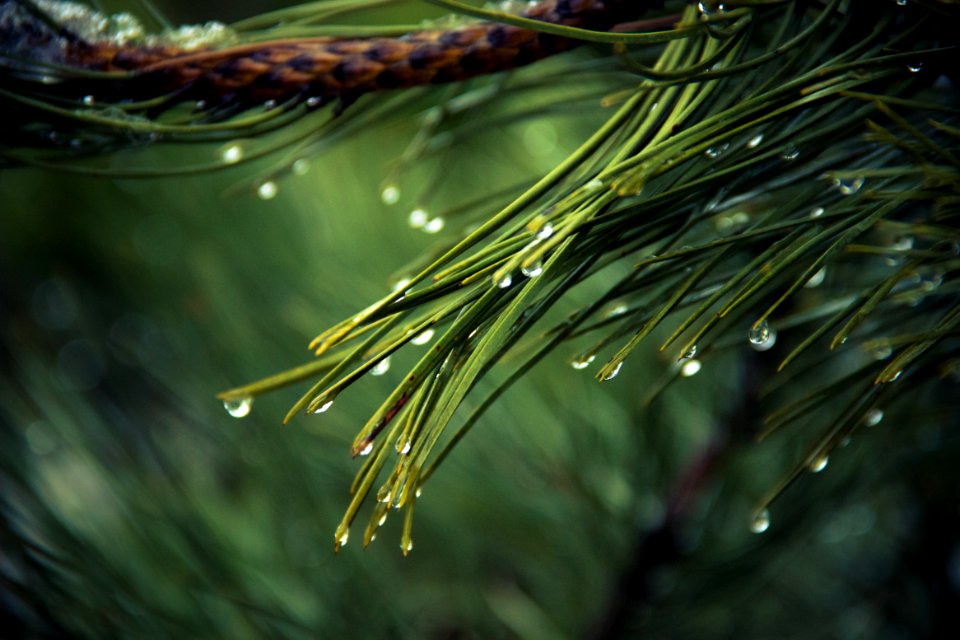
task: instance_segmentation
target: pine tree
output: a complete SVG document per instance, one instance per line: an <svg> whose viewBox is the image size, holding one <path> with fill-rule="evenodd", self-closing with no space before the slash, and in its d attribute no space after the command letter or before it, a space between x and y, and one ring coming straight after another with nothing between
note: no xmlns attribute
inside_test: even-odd
<svg viewBox="0 0 960 640"><path fill-rule="evenodd" d="M954 629L960 572L954 469L960 360L958 138L955 63L960 12L951 0L663 2L577 0L488 6L443 0L420 3L324 0L241 20L175 29L145 2L137 18L54 1L0 3L0 180L10 210L3 241L4 476L5 617L18 635L453 637L783 636L937 637ZM411 560L377 549L333 558L316 548L334 526L334 550L358 538L366 548L385 526ZM290 340L321 325L309 361L294 367ZM210 412L215 389L230 415L257 420L237 430ZM149 215L119 215L128 195ZM389 287L370 284L391 272Z"/></svg>

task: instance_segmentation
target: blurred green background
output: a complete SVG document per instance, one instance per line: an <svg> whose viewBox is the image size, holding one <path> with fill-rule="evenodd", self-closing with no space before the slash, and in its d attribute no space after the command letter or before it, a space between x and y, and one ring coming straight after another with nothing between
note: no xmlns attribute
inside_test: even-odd
<svg viewBox="0 0 960 640"><path fill-rule="evenodd" d="M2 620L11 637L464 638L662 637L667 638L933 638L956 624L960 561L956 436L940 428L902 432L895 414L852 444L823 474L804 479L777 505L770 530L759 536L749 532L750 507L797 454L790 442L749 443L756 401L750 389L763 354L732 352L673 385L649 408L641 400L669 366L646 351L613 383L602 385L566 364L576 348L554 355L496 404L429 483L416 514L413 554L401 556L397 516L365 552L356 538L335 556L333 538L357 464L349 456L349 441L413 356L398 358L386 376L363 380L327 413L278 424L297 393L288 389L256 400L251 415L239 421L225 413L215 393L309 360L305 345L317 332L378 298L404 266L438 240L405 223L411 207L445 207L551 168L604 115L594 110L482 134L400 176L401 202L389 208L379 200L383 180L417 130L416 118L364 131L313 156L306 174L284 178L274 199L259 199L253 187L272 159L209 174L145 180L116 180L29 169L0 171L0 462L2 466ZM168 167L215 159L223 146L160 146L121 151L106 160L113 167ZM236 18L276 6L266 2L188 4L158 3L176 23ZM426 204L417 195L432 179L441 186Z"/></svg>

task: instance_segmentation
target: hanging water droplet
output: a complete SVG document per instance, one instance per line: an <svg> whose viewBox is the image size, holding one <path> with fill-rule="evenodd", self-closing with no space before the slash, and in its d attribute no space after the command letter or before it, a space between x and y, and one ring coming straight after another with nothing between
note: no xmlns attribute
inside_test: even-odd
<svg viewBox="0 0 960 640"><path fill-rule="evenodd" d="M503 289L508 288L513 284L511 273L502 274L496 273L494 276L494 283L497 287Z"/></svg>
<svg viewBox="0 0 960 640"><path fill-rule="evenodd" d="M220 157L222 161L229 164L233 164L238 162L243 158L244 154L243 148L240 144L234 143L223 148L220 153Z"/></svg>
<svg viewBox="0 0 960 640"><path fill-rule="evenodd" d="M95 102L95 97L92 95L84 95L81 101L83 105L89 107L94 106Z"/></svg>
<svg viewBox="0 0 960 640"><path fill-rule="evenodd" d="M887 382L893 382L897 380L902 376L903 370L901 369L895 373L887 379Z"/></svg>
<svg viewBox="0 0 960 640"><path fill-rule="evenodd" d="M871 351L871 354L874 359L879 361L887 359L892 355L893 351L892 347L889 342L885 341L876 344Z"/></svg>
<svg viewBox="0 0 960 640"><path fill-rule="evenodd" d="M681 368L680 372L683 377L691 377L697 374L702 369L702 363L696 359L691 359L684 362Z"/></svg>
<svg viewBox="0 0 960 640"><path fill-rule="evenodd" d="M413 543L411 539L409 539L401 543L401 547L404 556L408 555L412 551Z"/></svg>
<svg viewBox="0 0 960 640"><path fill-rule="evenodd" d="M366 445L359 453L360 456L368 456L373 450L373 443L369 441Z"/></svg>
<svg viewBox="0 0 960 640"><path fill-rule="evenodd" d="M537 239L544 240L548 238L553 234L554 230L553 226L549 222L545 222L539 229L535 234Z"/></svg>
<svg viewBox="0 0 960 640"><path fill-rule="evenodd" d="M425 226L430 219L430 217L427 211L421 208L414 208L408 215L407 221L410 227L415 228L421 228Z"/></svg>
<svg viewBox="0 0 960 640"><path fill-rule="evenodd" d="M275 198L278 193L278 187L277 183L271 180L268 180L259 185L257 189L257 196L263 200L269 200Z"/></svg>
<svg viewBox="0 0 960 640"><path fill-rule="evenodd" d="M908 251L914 248L914 238L911 236L897 236L893 241L890 246L891 249L897 251Z"/></svg>
<svg viewBox="0 0 960 640"><path fill-rule="evenodd" d="M383 526L387 520L388 516L388 512L384 512L380 518L378 522L378 526Z"/></svg>
<svg viewBox="0 0 960 640"><path fill-rule="evenodd" d="M708 148L705 152L705 156L710 159L716 159L723 155L730 147L730 142L725 142L718 145L712 146Z"/></svg>
<svg viewBox="0 0 960 640"><path fill-rule="evenodd" d="M607 309L602 312L602 318L607 319L614 318L625 314L629 309L628 305L624 302L613 302Z"/></svg>
<svg viewBox="0 0 960 640"><path fill-rule="evenodd" d="M390 368L390 357L388 356L379 361L372 369L371 367L370 374L373 376L381 376L388 372Z"/></svg>
<svg viewBox="0 0 960 640"><path fill-rule="evenodd" d="M329 400L319 405L316 409L315 409L313 413L318 414L328 411L335 401Z"/></svg>
<svg viewBox="0 0 960 640"><path fill-rule="evenodd" d="M531 278L539 276L543 270L542 263L539 259L530 264L521 265L521 273L526 277Z"/></svg>
<svg viewBox="0 0 960 640"><path fill-rule="evenodd" d="M620 372L622 368L623 362L621 361L616 364L613 369L603 376L603 381L607 381L611 380L617 376Z"/></svg>
<svg viewBox="0 0 960 640"><path fill-rule="evenodd" d="M418 346L423 345L427 343L432 339L434 335L434 331L432 328L428 328L416 336L412 340L411 338L411 343Z"/></svg>
<svg viewBox="0 0 960 640"><path fill-rule="evenodd" d="M384 485L378 490L377 497L377 501L381 503L389 503L392 498L392 492L388 486Z"/></svg>
<svg viewBox="0 0 960 640"><path fill-rule="evenodd" d="M755 514L751 522L750 529L753 533L758 534L766 532L769 528L771 521L769 511L765 509Z"/></svg>
<svg viewBox="0 0 960 640"><path fill-rule="evenodd" d="M415 492L415 496L418 498L422 496L422 488L418 487Z"/></svg>
<svg viewBox="0 0 960 640"><path fill-rule="evenodd" d="M917 63L908 65L907 70L911 73L918 73L922 68L922 64L923 63L919 62Z"/></svg>
<svg viewBox="0 0 960 640"><path fill-rule="evenodd" d="M337 547L341 547L346 545L349 539L349 528L341 525L338 529L335 535L336 543Z"/></svg>
<svg viewBox="0 0 960 640"><path fill-rule="evenodd" d="M748 332L748 340L753 345L759 345L765 342L769 338L770 330L768 320L762 320L762 321L753 325Z"/></svg>
<svg viewBox="0 0 960 640"><path fill-rule="evenodd" d="M681 356L681 360L688 360L693 358L697 355L698 351L698 345L692 344Z"/></svg>
<svg viewBox="0 0 960 640"><path fill-rule="evenodd" d="M584 369L592 363L595 359L596 355L592 353L582 354L574 358L571 362L571 366L575 369L580 370Z"/></svg>
<svg viewBox="0 0 960 640"><path fill-rule="evenodd" d="M852 195L858 192L862 187L865 181L864 177L855 177L851 178L834 178L833 181L834 186L844 195Z"/></svg>
<svg viewBox="0 0 960 640"><path fill-rule="evenodd" d="M813 274L805 284L804 287L809 288L816 288L824 282L827 273L826 267L823 267Z"/></svg>
<svg viewBox="0 0 960 640"><path fill-rule="evenodd" d="M780 155L781 159L787 162L791 162L795 160L799 157L800 153L799 149L793 144L787 144L784 148Z"/></svg>
<svg viewBox="0 0 960 640"><path fill-rule="evenodd" d="M819 456L810 463L808 467L811 473L819 473L823 471L828 465L829 461L829 457L824 454Z"/></svg>
<svg viewBox="0 0 960 640"><path fill-rule="evenodd" d="M775 328L770 327L767 331L765 339L760 342L756 343L751 342L751 346L755 351L762 352L770 350L776 343L778 335Z"/></svg>
<svg viewBox="0 0 960 640"><path fill-rule="evenodd" d="M223 404L225 409L229 415L235 418L242 418L248 415L251 411L253 399L247 395L247 397L233 398L225 400Z"/></svg>
<svg viewBox="0 0 960 640"><path fill-rule="evenodd" d="M921 277L921 288L927 293L934 291L942 285L944 278L942 272L932 272Z"/></svg>
<svg viewBox="0 0 960 640"><path fill-rule="evenodd" d="M302 177L308 173L310 168L310 165L308 160L301 158L294 161L291 166L291 170L294 175Z"/></svg>
<svg viewBox="0 0 960 640"><path fill-rule="evenodd" d="M406 455L410 452L412 448L412 444L410 440L405 440L397 449L398 453L402 455Z"/></svg>
<svg viewBox="0 0 960 640"><path fill-rule="evenodd" d="M380 196L383 203L387 205L395 205L400 199L400 190L398 186L392 184L384 187L381 192Z"/></svg>
<svg viewBox="0 0 960 640"><path fill-rule="evenodd" d="M436 234L444 228L445 224L445 220L441 217L436 217L431 219L423 225L423 231L430 234Z"/></svg>
<svg viewBox="0 0 960 640"><path fill-rule="evenodd" d="M865 425L869 427L875 426L883 420L884 416L884 412L877 408L873 408L866 413L863 420Z"/></svg>
<svg viewBox="0 0 960 640"><path fill-rule="evenodd" d="M822 207L814 207L807 216L812 219L821 217L825 213L825 209Z"/></svg>
<svg viewBox="0 0 960 640"><path fill-rule="evenodd" d="M760 133L750 139L747 143L747 147L752 149L757 147L763 142L764 138L764 134Z"/></svg>

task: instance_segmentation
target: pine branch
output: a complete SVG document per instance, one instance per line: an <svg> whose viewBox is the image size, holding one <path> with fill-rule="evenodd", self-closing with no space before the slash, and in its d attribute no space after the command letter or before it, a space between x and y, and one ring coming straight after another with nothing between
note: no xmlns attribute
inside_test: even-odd
<svg viewBox="0 0 960 640"><path fill-rule="evenodd" d="M363 535L368 545L390 508L406 508L401 548L412 549L412 513L423 484L499 395L551 352L590 333L594 342L572 358L575 370L601 361L595 376L603 382L614 380L633 354L652 340L676 362L644 399L653 403L666 386L696 373L724 350L751 348L778 357L782 372L761 391L771 410L762 438L798 422L806 451L755 507L754 531L767 530L772 502L804 472L822 470L830 456L865 425L881 420L886 407L958 373L957 246L958 129L955 87L942 76L956 52L957 10L949 2L796 2L667 3L683 16L665 34L606 32L616 23L638 18L631 3L615 3L616 19L593 22L603 3L543 3L517 17L438 0L439 5L492 21L455 28L452 49L470 48L465 33L490 46L521 33L545 53L568 47L554 36L614 44L614 60L634 74L631 82L599 80L606 94L593 108L611 110L604 123L559 165L535 181L504 193L508 203L495 209L481 201L462 207L454 225L415 209L410 222L443 235L437 250L403 276L397 289L313 339L317 362L220 394L232 414L246 414L255 396L289 384L320 377L287 414L327 412L336 398L369 374L382 373L395 353L430 345L355 436L351 453L364 459L334 541L339 549L366 500L375 502ZM310 93L290 93L293 82L276 95L292 102L263 112L250 104L269 95L256 89L170 122L170 105L195 94L176 91L138 103L132 110L150 117L133 123L95 109L57 106L50 92L32 97L2 93L35 120L49 115L75 122L79 136L121 129L172 136L259 134L275 127L290 132L294 158L321 141L413 110L409 89L324 122L302 141ZM481 135L501 117L510 122L525 115L492 107L535 98L570 78L577 62L561 60L535 67L521 80L483 80L429 112L403 164L415 164L449 139ZM209 71L228 58L232 66L262 55L289 68L291 50L249 32L249 44L192 54L139 52L117 77L117 48L111 49L106 78L72 67L56 70L79 87L95 81L125 82L171 68L179 82L197 72L195 88L223 98ZM324 85L350 49L380 59L385 40L323 40L316 56L335 55L320 74L321 102L387 87L358 80L339 93ZM491 375L498 380L486 399L451 433L466 402ZM604 293L578 307L570 294L587 281L604 283ZM44 163L30 148L4 152L14 162ZM434 31L402 54L410 55L447 37ZM277 24L283 16L272 15L246 23L257 30ZM286 14L308 23L322 14L306 8ZM518 66L516 56L501 65L483 62L478 73ZM382 194L387 204L400 200L392 180ZM8 76L26 83L21 65L7 64ZM356 1L330 6L355 9L370 3ZM509 360L515 373L495 377ZM475 75L462 67L450 80ZM259 181L270 185L284 170Z"/></svg>

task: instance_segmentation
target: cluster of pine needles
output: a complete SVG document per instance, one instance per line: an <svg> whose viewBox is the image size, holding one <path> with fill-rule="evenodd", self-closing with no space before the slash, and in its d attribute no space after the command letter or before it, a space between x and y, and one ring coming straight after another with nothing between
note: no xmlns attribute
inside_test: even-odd
<svg viewBox="0 0 960 640"><path fill-rule="evenodd" d="M568 355L573 369L589 369L600 382L613 381L637 349L656 349L670 357L659 384L642 392L647 404L677 378L692 375L724 351L754 349L775 360L759 390L767 415L755 434L762 439L787 428L805 443L804 451L754 509L754 531L767 528L771 503L804 472L822 470L831 454L896 404L922 397L944 399L960 380L960 160L955 61L960 16L954 3L936 0L667 2L663 12L679 14L675 28L653 33L594 33L526 20L508 12L439 0L432 3L473 19L503 21L595 42L593 56L552 59L509 77L483 78L451 90L419 89L366 97L337 118L303 101L223 115L195 105L176 105L151 118L158 104L81 105L44 94L41 82L29 93L0 90L5 106L33 116L2 154L6 162L102 173L95 157L108 147L156 141L221 141L229 154L207 165L120 170L119 175L190 173L268 156L277 159L256 185L271 184L319 149L393 118L421 115L421 131L397 165L417 163L438 149L504 121L548 116L556 108L546 92L558 83L575 82L573 105L603 115L603 123L555 168L539 179L451 207L435 248L411 266L387 295L318 335L310 345L317 357L301 367L220 394L229 409L244 412L256 396L307 380L314 381L285 417L327 411L335 399L401 351L427 347L357 433L351 452L362 459L334 545L343 545L364 503L372 502L362 540L368 545L391 509L405 509L401 549L412 549L412 517L421 489L457 444L511 385L558 348ZM328 26L330 18L388 2L373 0L330 0L270 14L235 25L238 35L251 42L276 37L398 35L418 25ZM604 291L585 304L570 292L589 280ZM240 136L252 142L268 131L280 131L274 142L251 149L232 144ZM924 412L934 421L950 413L947 403ZM395 184L387 178L383 198L394 201ZM498 103L515 107L495 114L483 110ZM494 381L485 396L473 399L487 378Z"/></svg>

